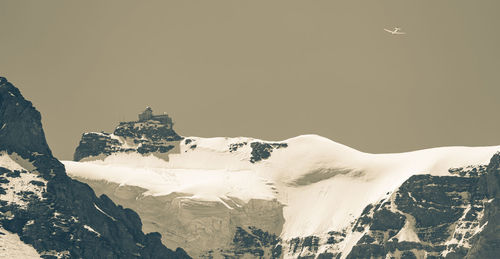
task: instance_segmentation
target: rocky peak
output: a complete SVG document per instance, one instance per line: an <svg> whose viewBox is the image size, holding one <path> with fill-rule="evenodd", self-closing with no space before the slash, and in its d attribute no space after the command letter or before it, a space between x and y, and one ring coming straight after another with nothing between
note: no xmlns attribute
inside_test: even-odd
<svg viewBox="0 0 500 259"><path fill-rule="evenodd" d="M135 212L117 205L104 195L97 197L94 192L88 185L69 178L66 173L65 168L52 154L46 142L42 127L40 114L29 101L25 100L18 89L11 84L4 78L0 78L0 152L0 175L0 229L5 230L18 235L21 241L32 246L42 258L190 258L180 247L175 252L167 248L161 243L161 236L157 233L144 234L141 221Z"/></svg>
<svg viewBox="0 0 500 259"><path fill-rule="evenodd" d="M139 114L139 120L135 121L121 122L115 129L113 133L99 132L92 132L84 133L74 155L74 160L79 161L84 158L102 155L108 155L119 152L137 152L142 154L153 153L166 153L175 147L178 141L184 139L174 131L172 119L167 114L159 115L153 115L152 109L148 107L143 113Z"/></svg>
<svg viewBox="0 0 500 259"><path fill-rule="evenodd" d="M10 83L6 78L0 77L0 144L1 142L0 150L4 150L8 152L14 152L26 158L34 152L51 156L52 154L47 144L41 122L41 115L33 106L31 102L24 99L19 90Z"/></svg>

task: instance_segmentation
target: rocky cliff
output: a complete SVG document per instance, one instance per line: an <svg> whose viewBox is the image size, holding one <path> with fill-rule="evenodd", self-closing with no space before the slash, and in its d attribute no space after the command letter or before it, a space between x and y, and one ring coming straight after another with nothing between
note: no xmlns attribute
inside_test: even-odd
<svg viewBox="0 0 500 259"><path fill-rule="evenodd" d="M362 152L316 135L306 135L275 142L243 137L227 138L180 137L169 124L150 117L137 121L120 123L113 133L96 132L84 133L75 153L75 161L64 161L72 178L89 184L96 193L104 194L116 203L138 212L144 224L143 232L159 231L164 244L182 247L195 258L388 258L497 258L499 252L499 156L500 146L480 147L443 147L396 154L371 154Z"/></svg>
<svg viewBox="0 0 500 259"><path fill-rule="evenodd" d="M484 227L480 233L479 232L467 253L466 258L496 258L500 253L500 175L500 155L498 152L491 160L487 170L487 174L482 176L479 180L479 184L481 192L488 198L488 203L486 203L484 215L482 219L479 223Z"/></svg>
<svg viewBox="0 0 500 259"><path fill-rule="evenodd" d="M17 234L23 242L33 247L42 258L190 258L181 248L173 251L164 246L158 233L143 234L141 219L134 211L115 204L105 195L97 197L88 185L72 179L66 175L65 168L52 154L46 142L40 119L40 114L29 101L25 100L18 89L4 78L0 78L0 224L2 229Z"/></svg>
<svg viewBox="0 0 500 259"><path fill-rule="evenodd" d="M288 252L298 258L346 258L350 259L367 258L432 258L497 258L500 253L499 211L498 194L499 187L500 153L496 153L492 158L488 166L481 165L450 169L450 176L414 175L407 180L394 192L389 194L387 198L367 206L361 214L346 231L338 232L332 231L326 236L312 236L288 241ZM357 240L347 254L342 254L342 247L346 242L346 237Z"/></svg>
<svg viewBox="0 0 500 259"><path fill-rule="evenodd" d="M79 161L83 159L108 155L119 152L137 152L141 154L147 154L152 153L163 154L168 152L174 148L182 138L172 129L170 124L166 124L160 121L152 119L144 121L121 122L116 128L114 133L94 132L84 133L74 155L74 160Z"/></svg>

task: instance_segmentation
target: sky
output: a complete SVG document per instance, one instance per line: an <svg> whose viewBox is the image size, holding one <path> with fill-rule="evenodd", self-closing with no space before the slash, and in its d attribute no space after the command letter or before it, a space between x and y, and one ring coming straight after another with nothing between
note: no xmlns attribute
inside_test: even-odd
<svg viewBox="0 0 500 259"><path fill-rule="evenodd" d="M500 90L500 29L500 0L468 1L464 0L418 1L321 1L238 1L232 0L191 1L117 1L31 1L1 0L0 5L0 76L7 77L40 112L47 140L57 158L70 160L83 132L94 131L112 131L119 121L132 120L148 105L157 113L167 112L175 122L175 130L182 136L244 136L270 140L282 140L302 134L317 134L365 152L388 153L451 145L479 146L500 144L498 115ZM400 26L406 35L391 35L382 29Z"/></svg>

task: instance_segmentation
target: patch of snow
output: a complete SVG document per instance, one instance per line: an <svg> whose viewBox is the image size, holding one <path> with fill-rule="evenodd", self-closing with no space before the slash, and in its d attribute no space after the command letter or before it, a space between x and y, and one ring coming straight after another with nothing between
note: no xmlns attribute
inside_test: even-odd
<svg viewBox="0 0 500 259"><path fill-rule="evenodd" d="M18 235L9 232L1 227L0 228L0 258L13 258L32 259L36 259L34 258L40 259L41 257L33 247L21 241Z"/></svg>
<svg viewBox="0 0 500 259"><path fill-rule="evenodd" d="M20 173L20 177L7 177L9 183L0 184L4 189L6 193L4 194L0 194L0 200L7 201L8 204L16 204L22 208L26 208L28 202L24 199L23 194L27 192L33 192L39 199L43 199L42 197L42 193L45 192L46 188L45 186L38 186L29 183L32 181L39 181L47 184L47 181L35 174L24 171L25 172Z"/></svg>
<svg viewBox="0 0 500 259"><path fill-rule="evenodd" d="M397 238L399 242L405 241L410 242L420 242L420 240L418 236L415 231L416 230L415 225L415 219L411 218L410 219L411 215L405 213L406 219L405 225L403 227L394 238Z"/></svg>
<svg viewBox="0 0 500 259"><path fill-rule="evenodd" d="M44 251L40 254L43 256L52 256L58 258L68 258L70 254L70 252L68 251L61 251L51 250L49 251Z"/></svg>
<svg viewBox="0 0 500 259"><path fill-rule="evenodd" d="M366 230L363 232L350 232L346 237L344 242L342 242L343 247L341 247L340 251L342 251L341 259L345 259L348 255L352 249L366 232Z"/></svg>
<svg viewBox="0 0 500 259"><path fill-rule="evenodd" d="M488 222L487 220L484 224L474 230L473 235L475 235L483 231L484 227L488 224Z"/></svg>
<svg viewBox="0 0 500 259"><path fill-rule="evenodd" d="M101 209L94 203L94 206L95 208L106 216L113 220L114 221L116 221L116 219L105 212Z"/></svg>
<svg viewBox="0 0 500 259"><path fill-rule="evenodd" d="M101 234L96 231L91 227L87 225L84 225L84 228L91 232L95 233L99 238L101 235Z"/></svg>
<svg viewBox="0 0 500 259"><path fill-rule="evenodd" d="M391 240L396 239L400 242L404 241L411 242L420 242L420 240L417 234L416 233L416 221L414 217L410 214L404 212L398 209L396 204L395 201L396 196L396 192L393 192L393 193L390 198L390 211L394 213L398 213L401 214L405 216L405 223L401 230L397 233L397 235L391 238ZM416 199L412 196L411 192L408 192L409 196L411 197L414 202L416 202Z"/></svg>
<svg viewBox="0 0 500 259"><path fill-rule="evenodd" d="M5 178L10 182L0 184L1 187L5 190L5 194L0 194L0 200L7 201L8 204L16 204L22 208L26 208L27 202L23 196L27 193L33 192L39 199L42 199L42 193L46 191L46 186L41 186L30 184L31 181L38 181L47 184L46 180L40 177L37 173L29 172L27 171L33 171L35 168L32 163L25 159L24 159L15 153L10 154L10 155L3 151L4 152L0 152L0 166L8 169L12 171L20 171L19 177L9 177L6 175L1 176Z"/></svg>

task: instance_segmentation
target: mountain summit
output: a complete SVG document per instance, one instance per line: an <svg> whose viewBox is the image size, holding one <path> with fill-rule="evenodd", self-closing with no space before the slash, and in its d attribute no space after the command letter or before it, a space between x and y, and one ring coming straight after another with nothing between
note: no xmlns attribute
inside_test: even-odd
<svg viewBox="0 0 500 259"><path fill-rule="evenodd" d="M8 257L41 258L190 258L183 249L195 258L399 258L497 258L500 251L500 146L480 147L443 147L396 154L372 154L359 151L317 135L305 135L281 141L268 141L245 137L231 138L207 138L177 135L169 115L154 115L150 107L139 114L137 121L121 122L112 133L96 132L84 133L75 153L75 161L63 161L64 165L53 157L45 139L38 111L5 78L0 78L0 244L7 244ZM164 246L182 248L170 250Z"/></svg>
<svg viewBox="0 0 500 259"><path fill-rule="evenodd" d="M27 258L190 258L181 248L174 251L168 249L162 244L158 233L143 234L141 220L135 212L116 205L105 195L97 197L88 185L69 178L66 174L64 165L54 158L46 142L40 119L40 114L29 101L25 100L18 89L4 78L0 78L0 239L0 243L12 246L1 252L13 256L21 254Z"/></svg>
<svg viewBox="0 0 500 259"><path fill-rule="evenodd" d="M26 156L34 152L50 156L51 152L46 142L44 132L41 123L41 114L33 107L32 103L24 99L19 90L10 83L4 77L0 77L0 120L1 124L0 135L0 150L11 151Z"/></svg>
<svg viewBox="0 0 500 259"><path fill-rule="evenodd" d="M79 161L85 158L97 156L105 156L117 152L137 152L142 154L151 153L166 153L175 147L175 143L183 138L174 131L172 119L166 114L158 115L154 115L151 108L147 107L143 112L138 115L138 121L120 122L113 134L101 132L94 132L84 133L78 147L76 149L74 156L74 161Z"/></svg>
<svg viewBox="0 0 500 259"><path fill-rule="evenodd" d="M191 255L198 258L486 258L494 258L499 252L497 228L498 206L498 162L500 146L480 147L446 147L391 154L375 154L365 153L316 135L306 135L275 142L243 137L233 138L208 138L185 136L177 140L162 142L162 146L173 146L164 152L139 152L142 139L151 139L143 134L118 135L104 132L107 141L115 141L96 156L88 156L79 162L64 161L71 177L87 183L97 192L106 194L117 203L134 209L145 222L144 229L160 231L164 243L183 247Z"/></svg>

